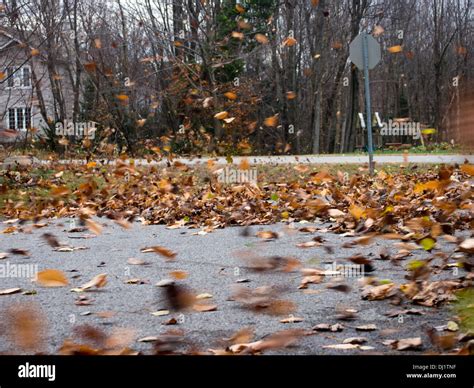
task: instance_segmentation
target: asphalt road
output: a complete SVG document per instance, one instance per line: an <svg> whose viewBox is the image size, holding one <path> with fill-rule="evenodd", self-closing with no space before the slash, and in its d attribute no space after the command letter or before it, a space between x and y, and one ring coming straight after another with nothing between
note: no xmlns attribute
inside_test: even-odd
<svg viewBox="0 0 474 388"><path fill-rule="evenodd" d="M326 288L328 281L307 286L310 292L298 289L303 275L299 272L264 271L256 272L247 268L237 252L244 250L261 256L290 256L298 258L305 267L320 267L333 262L344 264L344 259L359 252L373 259L376 270L371 275L381 279L389 279L398 284L406 282L404 267L410 258L428 258L428 253L417 249L409 259L400 261L400 266L376 258L382 246L392 253L398 252L391 240L376 239L369 245L342 249L341 244L354 239L331 233L304 233L288 229L284 224L251 227L251 236L243 237L241 227L231 227L203 235L194 234L199 230L181 229L167 229L163 226L144 226L136 222L132 229L126 230L108 220L99 219L104 225L103 234L93 238L77 238L90 235L89 231L81 233L68 233L69 223L65 220L53 221L45 228L33 229L31 233L0 234L0 252L6 252L13 248L26 249L31 253L30 257L9 254L0 264L37 264L40 271L49 268L62 270L67 274L70 285L58 288L44 288L24 278L0 278L0 290L15 287L38 292L34 295L13 294L0 296L0 310L3 317L14 304L32 303L40 307L46 319L48 352L56 353L65 339L74 337L73 330L76 325L89 324L109 332L119 327L136 329L131 348L149 354L152 344L137 342L139 338L158 335L172 329L181 329L198 350L223 348L220 340L247 326L255 329L255 338L260 339L276 331L295 328L310 329L315 325L323 323L341 323L346 327L340 332L321 332L302 337L294 347L272 351L267 353L289 354L410 353L392 350L381 342L387 339L397 339L422 336L423 352L432 350L424 327L445 325L452 314L448 308L429 308L407 304L395 307L388 300L376 301L362 300L357 279L349 278L344 281L352 290L347 293ZM282 316L273 316L243 309L239 302L230 300L237 278L250 280L240 285L252 288L268 285L283 289L282 298L292 300L298 306L293 315L304 319L298 323L281 323ZM213 296L205 302L217 304L217 310L208 312L185 311L181 313L172 311L167 316L155 316L150 313L169 307L157 282L170 276L170 271L185 270L189 278L178 281L199 293L208 293ZM104 288L81 293L93 302L89 305L79 306L74 303L80 294L69 291L101 273L108 274L108 283ZM324 349L323 345L338 344L348 337L366 337L373 350L342 350ZM11 341L10 329L3 318L0 327L0 352L17 353L18 349ZM47 232L54 234L59 241L70 246L87 248L70 252L57 252L40 236ZM142 247L160 245L177 252L176 260L168 261L154 253L140 253ZM398 317L389 318L385 315L389 310L404 308L420 308L425 315L404 315L401 322ZM297 243L309 241L316 235L325 239L324 246L334 247L330 254L322 246L303 249L296 247ZM280 239L264 241L254 236L258 230L272 230L281 233ZM338 310L347 308L357 310L356 318L349 321L337 320ZM358 332L355 327L374 323L378 329L370 332ZM150 265L129 265L127 261L131 257L144 259ZM437 251L452 252L455 246L441 243ZM174 316L179 321L177 325L167 326L162 324ZM142 279L146 284L126 284L125 281L134 278ZM451 277L451 273L443 271L431 279ZM296 228L309 225L295 224Z"/></svg>

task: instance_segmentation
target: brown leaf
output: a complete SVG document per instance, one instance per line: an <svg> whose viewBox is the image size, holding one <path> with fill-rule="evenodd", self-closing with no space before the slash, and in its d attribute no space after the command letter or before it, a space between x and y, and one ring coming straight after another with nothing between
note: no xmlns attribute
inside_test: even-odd
<svg viewBox="0 0 474 388"><path fill-rule="evenodd" d="M372 331L377 330L377 326L374 324L368 324L366 325L361 325L356 327L356 330L359 331Z"/></svg>
<svg viewBox="0 0 474 388"><path fill-rule="evenodd" d="M256 236L262 239L276 239L279 237L277 233L272 231L260 231L256 233Z"/></svg>
<svg viewBox="0 0 474 388"><path fill-rule="evenodd" d="M92 232L97 235L100 235L102 232L102 226L98 223L90 219L88 219L85 221L88 229Z"/></svg>
<svg viewBox="0 0 474 388"><path fill-rule="evenodd" d="M42 236L47 242L50 246L55 248L60 246L60 244L55 236L50 233L44 233Z"/></svg>
<svg viewBox="0 0 474 388"><path fill-rule="evenodd" d="M44 317L40 310L37 307L29 305L16 305L9 308L5 317L5 319L8 325L8 333L16 346L20 349L31 353L41 350L45 340L45 331Z"/></svg>
<svg viewBox="0 0 474 388"><path fill-rule="evenodd" d="M398 340L397 344L396 345L396 349L400 351L407 350L417 350L421 348L422 346L422 341L420 337L415 337L417 338L412 338L402 339Z"/></svg>
<svg viewBox="0 0 474 388"><path fill-rule="evenodd" d="M160 246L152 246L154 247L144 248L140 251L143 253L148 253L153 252L158 254L170 260L173 260L177 255L178 254L164 247Z"/></svg>
<svg viewBox="0 0 474 388"><path fill-rule="evenodd" d="M385 299L392 296L396 288L395 284L391 283L375 286L368 285L363 288L362 293L362 298L369 300L380 300Z"/></svg>

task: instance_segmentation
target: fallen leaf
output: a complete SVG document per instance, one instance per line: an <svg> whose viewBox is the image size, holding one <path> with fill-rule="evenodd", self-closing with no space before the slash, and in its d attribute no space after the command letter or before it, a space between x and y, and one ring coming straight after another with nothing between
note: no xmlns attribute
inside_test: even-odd
<svg viewBox="0 0 474 388"><path fill-rule="evenodd" d="M35 280L39 285L46 287L62 287L68 285L68 281L66 275L62 271L53 269L47 269L37 273Z"/></svg>
<svg viewBox="0 0 474 388"><path fill-rule="evenodd" d="M372 331L377 330L377 326L374 324L368 324L366 325L361 325L356 327L356 330L359 331Z"/></svg>
<svg viewBox="0 0 474 388"><path fill-rule="evenodd" d="M200 312L209 312L217 310L217 305L196 304L195 304L193 306L193 310Z"/></svg>
<svg viewBox="0 0 474 388"><path fill-rule="evenodd" d="M168 310L158 310L160 311L152 312L151 315L156 316L162 316L169 315L170 311Z"/></svg>
<svg viewBox="0 0 474 388"><path fill-rule="evenodd" d="M173 260L177 255L178 254L164 247L160 246L152 246L154 247L144 248L140 251L143 253L148 253L153 252L158 254L170 260Z"/></svg>
<svg viewBox="0 0 474 388"><path fill-rule="evenodd" d="M21 292L21 288L8 288L10 289L6 289L0 290L0 295L9 295L14 294L20 292Z"/></svg>
<svg viewBox="0 0 474 388"><path fill-rule="evenodd" d="M96 287L96 288L100 288L104 287L107 283L107 274L98 274L100 275L96 275L93 279L79 287L78 289L83 291Z"/></svg>

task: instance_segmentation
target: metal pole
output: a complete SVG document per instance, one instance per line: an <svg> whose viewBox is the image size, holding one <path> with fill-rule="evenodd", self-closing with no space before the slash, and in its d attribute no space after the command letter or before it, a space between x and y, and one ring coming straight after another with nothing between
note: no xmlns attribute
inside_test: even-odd
<svg viewBox="0 0 474 388"><path fill-rule="evenodd" d="M369 74L368 59L368 44L367 39L368 35L364 31L362 44L363 50L364 76L364 82L366 106L367 124L368 141L369 165L369 171L371 176L373 176L374 172L373 152L372 131L371 103L370 92Z"/></svg>

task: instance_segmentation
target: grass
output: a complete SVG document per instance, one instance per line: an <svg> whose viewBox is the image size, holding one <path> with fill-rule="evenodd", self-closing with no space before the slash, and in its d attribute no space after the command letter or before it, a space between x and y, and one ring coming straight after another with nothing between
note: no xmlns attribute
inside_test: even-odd
<svg viewBox="0 0 474 388"><path fill-rule="evenodd" d="M35 168L28 171L18 171L12 170L10 174L5 171L0 170L0 183L9 189L5 192L0 191L0 209L6 200L15 202L35 200L49 200L51 197L51 189L50 184L55 181L55 175L58 171L45 167ZM79 175L71 171L64 170L61 180L60 186L65 186L72 193L78 189L80 185L88 182L88 177L83 175ZM100 176L96 176L91 179L98 185L99 189L105 186L105 180ZM66 202L74 194L69 194L63 198ZM15 180L17 176L20 176L20 181Z"/></svg>

